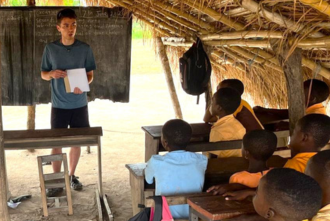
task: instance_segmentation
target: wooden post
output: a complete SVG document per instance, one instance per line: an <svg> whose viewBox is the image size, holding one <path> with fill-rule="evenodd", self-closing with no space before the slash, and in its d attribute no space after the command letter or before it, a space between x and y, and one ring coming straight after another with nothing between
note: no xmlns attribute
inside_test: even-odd
<svg viewBox="0 0 330 221"><path fill-rule="evenodd" d="M27 6L35 6L35 0L27 0Z"/></svg>
<svg viewBox="0 0 330 221"><path fill-rule="evenodd" d="M205 92L206 109L206 111L211 104L212 97L213 95L212 90L212 86L211 82L212 72L210 78L210 79L208 83L208 87L206 91ZM211 61L211 59L212 53L214 49L212 47L208 46L205 46L204 44L205 53L206 51L207 55Z"/></svg>
<svg viewBox="0 0 330 221"><path fill-rule="evenodd" d="M31 105L33 106L27 106L28 111L27 128L29 130L35 130L35 119L36 105ZM32 149L28 149L29 152L33 152L36 150Z"/></svg>
<svg viewBox="0 0 330 221"><path fill-rule="evenodd" d="M179 119L183 119L182 113L180 105L174 84L171 70L166 52L166 49L160 37L156 37L157 48L159 57L162 63L163 68L165 75L167 83L171 98L173 106L175 113L175 117Z"/></svg>
<svg viewBox="0 0 330 221"><path fill-rule="evenodd" d="M290 48L289 42L283 42L283 45L279 45L277 40L271 40L271 44L274 51L276 53L279 55L278 58L283 68L284 73L286 80L288 99L289 116L290 128L290 135L292 134L294 129L295 125L301 117L302 118L305 114L305 99L303 86L302 65L302 49L297 48L290 54L289 54L291 46Z"/></svg>
<svg viewBox="0 0 330 221"><path fill-rule="evenodd" d="M2 113L2 93L1 88L2 83L1 70L1 64L0 67L0 221L10 221L10 218L7 205L7 180L6 171L5 156L3 134ZM0 43L0 52L1 50L1 41ZM1 52L0 54L0 61L1 59Z"/></svg>

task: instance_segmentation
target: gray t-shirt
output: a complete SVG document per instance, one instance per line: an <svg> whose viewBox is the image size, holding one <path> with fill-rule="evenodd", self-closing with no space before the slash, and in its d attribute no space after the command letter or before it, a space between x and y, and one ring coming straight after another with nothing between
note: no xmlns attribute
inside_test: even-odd
<svg viewBox="0 0 330 221"><path fill-rule="evenodd" d="M96 67L93 53L89 45L76 39L72 45L68 46L63 45L59 40L53 42L46 45L43 54L41 66L41 71L64 70L80 68L85 68L87 73L88 72L96 69ZM67 109L73 109L82 107L87 105L87 95L85 91L81 94L66 93L64 79L60 78L61 79L51 79L51 96L52 106L56 108Z"/></svg>

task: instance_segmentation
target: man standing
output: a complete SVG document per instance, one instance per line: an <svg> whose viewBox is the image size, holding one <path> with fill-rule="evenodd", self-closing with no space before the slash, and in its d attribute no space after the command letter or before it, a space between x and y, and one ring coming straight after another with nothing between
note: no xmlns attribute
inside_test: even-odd
<svg viewBox="0 0 330 221"><path fill-rule="evenodd" d="M65 71L70 69L85 68L87 74L88 82L91 83L93 79L93 72L96 68L93 53L89 45L76 39L75 38L77 23L75 11L71 9L64 9L57 13L57 29L61 34L61 39L47 44L44 50L41 67L41 78L51 82L51 99L52 103L51 118L51 128L74 128L89 127L88 105L86 92L82 92L78 87L74 88L74 93L67 93L65 89L64 79L67 75ZM75 190L82 190L82 185L74 174L80 157L81 151L80 147L72 147L69 154L70 163L69 164L69 171L71 188ZM51 197L56 195L62 191L62 188L47 189L47 196ZM53 162L53 171L56 173L61 171L61 162ZM62 153L62 148L54 148L51 154L58 154Z"/></svg>

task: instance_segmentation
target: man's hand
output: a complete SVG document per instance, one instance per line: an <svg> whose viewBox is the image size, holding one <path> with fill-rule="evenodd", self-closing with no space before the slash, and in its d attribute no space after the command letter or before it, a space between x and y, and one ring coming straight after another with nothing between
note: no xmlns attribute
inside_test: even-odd
<svg viewBox="0 0 330 221"><path fill-rule="evenodd" d="M49 72L50 76L54 79L65 78L67 75L66 71L58 70L51 70L53 71Z"/></svg>
<svg viewBox="0 0 330 221"><path fill-rule="evenodd" d="M229 185L230 184L221 184L223 185L218 185L210 187L207 191L208 193L212 192L214 196L215 195L222 195L228 191L230 190Z"/></svg>
<svg viewBox="0 0 330 221"><path fill-rule="evenodd" d="M247 190L243 190L237 191L227 192L224 194L222 195L224 196L226 200L239 200L237 201L243 200L250 196L254 196L256 191L254 190L256 189L245 189Z"/></svg>
<svg viewBox="0 0 330 221"><path fill-rule="evenodd" d="M74 90L74 92L72 93L77 94L82 94L83 92L79 89L81 88L75 87Z"/></svg>

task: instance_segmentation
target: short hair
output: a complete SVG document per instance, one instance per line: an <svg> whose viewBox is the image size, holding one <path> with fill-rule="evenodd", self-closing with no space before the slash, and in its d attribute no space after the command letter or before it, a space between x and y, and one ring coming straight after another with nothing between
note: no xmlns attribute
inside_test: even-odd
<svg viewBox="0 0 330 221"><path fill-rule="evenodd" d="M219 83L221 84L225 84L229 87L235 89L241 96L244 92L244 85L240 80L236 79L226 79Z"/></svg>
<svg viewBox="0 0 330 221"><path fill-rule="evenodd" d="M254 130L246 133L243 138L243 145L245 150L250 152L251 156L257 160L267 161L273 154L276 149L277 145L277 138L275 134L273 132L265 130Z"/></svg>
<svg viewBox="0 0 330 221"><path fill-rule="evenodd" d="M324 102L329 96L329 88L327 84L323 81L315 79L310 79L305 81L304 82L304 88L305 90L309 90L310 84L312 81L312 85L310 97L312 98L316 98L316 102L319 103Z"/></svg>
<svg viewBox="0 0 330 221"><path fill-rule="evenodd" d="M57 24L59 25L61 22L63 18L69 18L76 19L77 17L77 16L74 10L72 9L68 9L69 8L65 9L62 9L62 10L58 12L57 17Z"/></svg>
<svg viewBox="0 0 330 221"><path fill-rule="evenodd" d="M186 122L182 120L178 119L172 119L174 120L170 120L165 123L162 129L163 138L168 142L170 148L173 149L185 149L191 138L192 134L192 129L190 125Z"/></svg>
<svg viewBox="0 0 330 221"><path fill-rule="evenodd" d="M330 150L325 150L318 153L311 158L310 159L308 163L308 166L312 165L312 170L315 171L321 175L322 179L323 180L328 182L329 184L330 180L330 167L329 169L330 161Z"/></svg>
<svg viewBox="0 0 330 221"><path fill-rule="evenodd" d="M321 207L322 199L322 192L321 188L317 182L312 178L304 174L288 168L279 168L270 170L264 177L266 183L265 192L265 196L266 200L270 203L273 209L284 217L290 218L296 220L302 220L306 219L311 218L316 214Z"/></svg>
<svg viewBox="0 0 330 221"><path fill-rule="evenodd" d="M329 142L330 138L330 117L326 115L320 114L310 114L305 116L298 121L298 125L303 133L307 133L309 134L313 137L314 141L315 147L319 148L323 147Z"/></svg>
<svg viewBox="0 0 330 221"><path fill-rule="evenodd" d="M230 88L221 88L214 94L216 102L225 112L227 114L231 114L235 112L239 106L241 101L241 97L238 92L234 89Z"/></svg>

